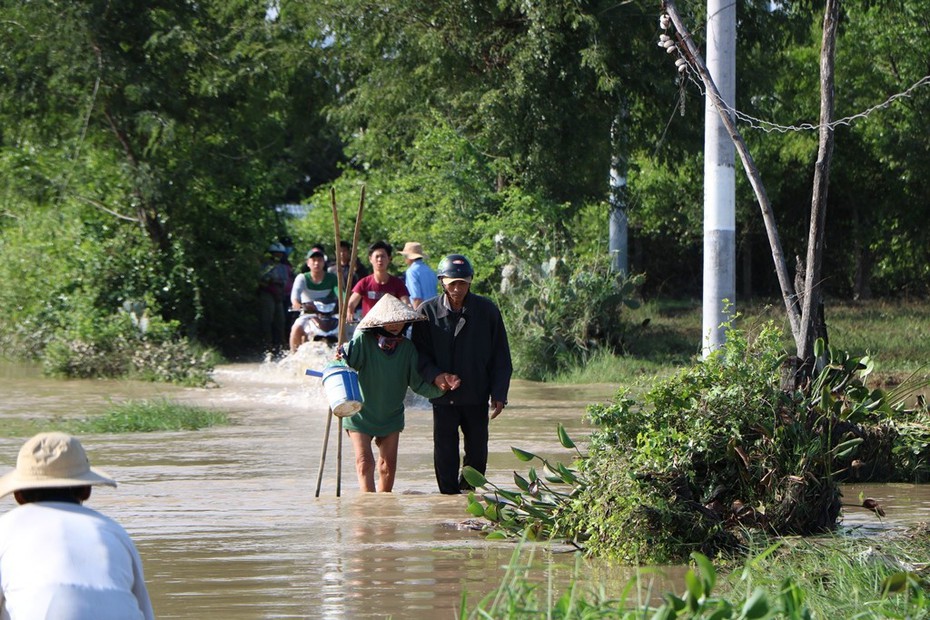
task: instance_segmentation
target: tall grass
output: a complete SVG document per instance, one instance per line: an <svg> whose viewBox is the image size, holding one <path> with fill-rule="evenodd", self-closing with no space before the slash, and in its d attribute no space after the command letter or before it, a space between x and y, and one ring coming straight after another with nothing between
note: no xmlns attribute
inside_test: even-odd
<svg viewBox="0 0 930 620"><path fill-rule="evenodd" d="M674 618L686 619L709 618L801 619L820 618L835 619L930 618L926 576L930 545L925 532L913 532L909 535L877 540L842 536L813 539L784 539L778 544L765 547L767 541L759 541L742 566L713 566L707 558L696 554L679 593L654 591L656 568L638 568L635 576L614 591L582 589L585 566L577 562L573 581L561 591L554 590L551 579L545 580L532 570L532 554L529 565L516 551L499 587L471 607L464 593L458 617L472 619L518 620L544 618L552 620Z"/></svg>
<svg viewBox="0 0 930 620"><path fill-rule="evenodd" d="M5 436L30 436L40 432L59 431L75 434L90 433L115 433L198 430L215 426L229 425L233 422L227 413L202 407L174 402L164 399L143 399L111 404L101 413L82 418L21 419L15 418L5 421L4 432Z"/></svg>
<svg viewBox="0 0 930 620"><path fill-rule="evenodd" d="M583 364L560 373L552 379L561 383L618 383L627 387L641 385L652 377L664 377L689 364L701 354L702 311L700 300L657 300L647 302L637 309L624 310L631 322L638 327L626 335L624 354L614 355L602 351ZM912 373L926 371L930 362L930 302L873 300L856 302L850 301L825 300L825 315L830 343L855 355L869 355L876 359L877 369L873 376L880 382L896 383ZM736 303L740 318L733 324L738 327L772 319L785 333L784 347L787 352L794 353L794 347L782 302L777 300Z"/></svg>
<svg viewBox="0 0 930 620"><path fill-rule="evenodd" d="M75 423L76 432L105 433L113 433L198 430L203 428L230 424L230 419L226 413L196 406L182 404L162 399L128 401L114 405L102 415L88 418Z"/></svg>

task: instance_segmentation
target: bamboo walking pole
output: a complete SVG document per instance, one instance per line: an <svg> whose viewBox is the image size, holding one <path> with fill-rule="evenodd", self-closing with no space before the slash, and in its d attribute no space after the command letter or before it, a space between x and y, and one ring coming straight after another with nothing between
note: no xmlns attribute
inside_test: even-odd
<svg viewBox="0 0 930 620"><path fill-rule="evenodd" d="M340 268L336 269L339 305L338 314L337 350L344 343L345 335L345 326L348 320L348 287L356 270L356 256L360 232L361 219L364 207L365 187L363 186L361 192L360 202L355 224L349 267L345 279ZM332 418L335 417L331 408L329 408L327 418L316 486L315 496L319 498ZM339 418L339 426L337 442L337 478L336 497L341 496L342 424L343 419ZM336 253L338 253L341 243L338 213L334 187L331 191L331 201L333 215Z"/></svg>
<svg viewBox="0 0 930 620"><path fill-rule="evenodd" d="M328 408L319 468L315 493L315 497L319 497L332 420L334 416L332 408ZM342 344L342 338L343 330L342 323L343 307L345 303L343 296L343 282L341 270L337 268L336 273L337 278L338 310L339 321L337 350ZM331 204L334 224L335 246L338 262L338 252L340 245L340 238L337 205L335 195L335 188L331 188ZM340 417L339 426L339 434L337 442L337 484L336 495L340 497L341 489L341 437L342 425Z"/></svg>
<svg viewBox="0 0 930 620"><path fill-rule="evenodd" d="M343 321L344 309L347 304L346 291L345 293L346 284L342 275L342 271L339 267L339 261L338 254L341 243L340 230L338 212L335 196L335 188L331 188L331 201L334 225L335 241L334 249L337 267L336 271L338 292L338 310L339 322L337 334L337 352L343 344L344 340L343 336L344 332ZM337 457L336 496L341 497L341 475L343 428L341 416L338 420L337 441ZM330 410L331 418L334 413Z"/></svg>
<svg viewBox="0 0 930 620"><path fill-rule="evenodd" d="M324 466L331 424L333 416L332 410L328 409L327 417L321 454L315 492L315 497L319 498L321 486Z"/></svg>
<svg viewBox="0 0 930 620"><path fill-rule="evenodd" d="M362 184L362 194L358 201L358 212L355 216L355 230L352 236L352 250L349 256L349 267L346 271L346 288L348 289L355 271L355 254L358 250L358 236L362 222L362 212L365 208L365 186ZM346 290L345 298L339 306L339 330L337 338L337 346L341 347L346 334L346 324L349 320L349 291ZM338 456L337 469L342 463L342 418L339 418L339 440L336 444ZM336 483L336 495L339 496L339 477L337 474ZM342 279L342 269L337 269L338 275Z"/></svg>

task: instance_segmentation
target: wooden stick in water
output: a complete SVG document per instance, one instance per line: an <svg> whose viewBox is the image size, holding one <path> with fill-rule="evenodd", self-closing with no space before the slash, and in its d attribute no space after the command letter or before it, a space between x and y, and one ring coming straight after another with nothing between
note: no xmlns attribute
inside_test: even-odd
<svg viewBox="0 0 930 620"><path fill-rule="evenodd" d="M315 496L319 497L325 460L332 420L334 415L332 409L328 409L316 487ZM340 241L338 214L335 193L335 188L331 188L331 202L334 225L336 253L338 253ZM337 497L340 493L341 481L341 418L340 420L337 456L340 462L337 463ZM338 296L337 300L339 305L338 312L341 318L343 299L343 285L340 268L336 270ZM337 346L342 346L341 338ZM341 335L341 325L339 331Z"/></svg>
<svg viewBox="0 0 930 620"><path fill-rule="evenodd" d="M349 261L349 268L346 275L345 296L342 295L342 269L337 267L337 276L340 280L340 295L341 303L339 307L339 317L337 343L337 347L341 347L345 337L345 326L349 319L348 314L348 298L350 294L350 288L355 270L356 255L360 231L361 218L364 206L365 192L365 185L361 190L361 194L358 213L357 213L352 246ZM336 495L340 497L341 489L341 469L342 455L343 421L341 416L338 421L339 433L337 443L337 486ZM340 243L337 231L337 250Z"/></svg>
<svg viewBox="0 0 930 620"><path fill-rule="evenodd" d="M319 498L321 486L327 448L331 422L333 417L333 413L331 409L328 409L326 424L324 435L324 443L323 441L315 492L315 497Z"/></svg>

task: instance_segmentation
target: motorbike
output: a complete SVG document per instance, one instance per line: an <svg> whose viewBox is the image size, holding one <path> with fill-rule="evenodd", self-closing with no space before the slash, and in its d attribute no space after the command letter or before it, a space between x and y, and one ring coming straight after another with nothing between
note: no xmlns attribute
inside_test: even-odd
<svg viewBox="0 0 930 620"><path fill-rule="evenodd" d="M336 299L322 299L302 303L301 316L297 319L301 324L308 341L324 341L330 345L335 345L338 339L338 305Z"/></svg>

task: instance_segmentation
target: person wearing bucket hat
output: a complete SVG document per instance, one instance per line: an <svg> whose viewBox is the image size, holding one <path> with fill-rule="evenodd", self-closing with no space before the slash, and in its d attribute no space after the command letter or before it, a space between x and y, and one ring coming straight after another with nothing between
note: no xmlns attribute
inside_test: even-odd
<svg viewBox="0 0 930 620"><path fill-rule="evenodd" d="M427 320L413 323L411 338L419 354L419 370L424 379L447 391L443 396L432 399L434 428L434 465L439 491L444 494L456 494L472 488L460 473L460 465L470 466L484 474L487 466L489 431L489 420L498 416L506 405L512 371L512 365L506 329L499 309L491 300L470 292L474 271L468 259L460 254L450 254L440 262L438 275L444 294L422 303L418 311ZM464 438L464 460L459 460L459 428Z"/></svg>
<svg viewBox="0 0 930 620"><path fill-rule="evenodd" d="M444 391L424 380L417 371L418 362L416 348L402 334L408 325L423 318L390 293L382 296L372 309L358 324L353 339L337 353L337 359L342 359L357 372L363 404L361 410L354 415L343 419L343 424L352 442L356 459L356 471L360 490L367 492L392 492L396 473L399 436L405 425L404 400L408 388L428 398L440 397ZM373 440L380 451L376 464L371 444ZM377 488L374 480L376 470L378 479Z"/></svg>
<svg viewBox="0 0 930 620"><path fill-rule="evenodd" d="M49 618L75 620L153 619L154 615L144 579L141 559L128 533L115 521L82 505L90 497L92 485L116 486L116 482L102 471L91 467L82 445L77 439L64 433L40 433L26 441L19 451L15 469L0 478L0 498L12 494L19 505L0 517L0 618Z"/></svg>
<svg viewBox="0 0 930 620"><path fill-rule="evenodd" d="M436 296L438 283L436 274L425 261L426 256L423 252L421 244L417 242L407 242L404 247L399 253L403 256L408 268L405 273L405 283L410 295L411 306L415 309L424 301Z"/></svg>

